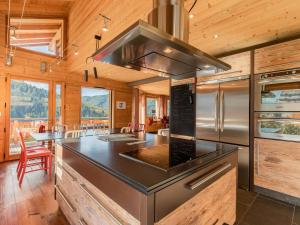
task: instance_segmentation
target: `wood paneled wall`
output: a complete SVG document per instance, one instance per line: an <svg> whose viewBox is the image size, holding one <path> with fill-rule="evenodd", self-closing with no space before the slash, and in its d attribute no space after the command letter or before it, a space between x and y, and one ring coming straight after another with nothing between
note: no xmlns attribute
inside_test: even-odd
<svg viewBox="0 0 300 225"><path fill-rule="evenodd" d="M125 83L108 79L104 79L101 72L99 70L100 79L94 79L90 77L88 82L84 82L81 74L70 72L67 61L64 61L58 65L55 64L53 68L53 72L48 72L42 73L40 70L40 64L42 61L49 62L53 62L56 60L52 57L46 56L28 51L24 50L17 50L14 58L13 59L13 66L8 67L4 65L5 55L6 31L5 27L6 21L6 15L0 13L0 93L0 162L3 160L3 153L7 151L8 145L5 137L4 128L5 126L8 133L9 125L9 117L5 115L7 110L4 109L4 103L9 101L8 91L4 89L8 86L5 80L6 76L8 79L13 78L35 80L49 82L58 82L66 84L64 98L65 107L64 111L65 115L64 122L72 128L74 124L79 124L80 120L80 102L81 96L80 87L82 86L106 88L112 90L115 94L114 101L123 100L126 98L127 107L126 112L122 111L113 112L113 115L117 117L115 121L115 127L120 127L132 120L131 119L131 104L132 88L129 88ZM91 68L90 68L90 74L92 73Z"/></svg>
<svg viewBox="0 0 300 225"><path fill-rule="evenodd" d="M296 39L298 40L295 40L267 47L255 50L255 73L260 73L278 70L282 70L292 68L300 67L300 39Z"/></svg>

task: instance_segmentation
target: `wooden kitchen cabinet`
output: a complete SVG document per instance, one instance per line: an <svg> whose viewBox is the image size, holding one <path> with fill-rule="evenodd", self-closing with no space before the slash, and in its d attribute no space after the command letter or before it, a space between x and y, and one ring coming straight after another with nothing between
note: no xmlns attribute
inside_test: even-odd
<svg viewBox="0 0 300 225"><path fill-rule="evenodd" d="M282 193L286 194L291 196L300 198L300 147L299 143L293 142L282 141L262 139L255 139L254 156L254 185Z"/></svg>
<svg viewBox="0 0 300 225"><path fill-rule="evenodd" d="M201 82L209 80L222 79L229 77L235 77L247 75L251 74L250 69L250 51L249 51L241 53L232 55L220 58L219 59L228 64L231 65L231 69L229 70L217 73L210 76L201 76L197 77L197 82Z"/></svg>
<svg viewBox="0 0 300 225"><path fill-rule="evenodd" d="M228 172L216 181L207 187L192 198L183 204L158 222L154 225L169 225L173 224L180 225L223 225L224 223L229 224L234 224L236 217L236 192L237 188L236 178L237 172L236 167Z"/></svg>
<svg viewBox="0 0 300 225"><path fill-rule="evenodd" d="M262 48L255 50L255 74L261 73L279 70L283 70L287 69L300 67L300 39L295 40Z"/></svg>

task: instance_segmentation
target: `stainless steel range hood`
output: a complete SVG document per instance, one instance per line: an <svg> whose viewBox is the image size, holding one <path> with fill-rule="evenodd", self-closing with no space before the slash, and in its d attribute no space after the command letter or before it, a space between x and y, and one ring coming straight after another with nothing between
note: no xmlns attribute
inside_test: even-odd
<svg viewBox="0 0 300 225"><path fill-rule="evenodd" d="M189 33L189 22L188 13L184 7L184 0L154 0L152 12L148 15L148 23L139 20L93 54L94 60L153 74L160 76L170 77L174 79L178 79L195 76L198 74L209 74L230 69L229 65L211 56L192 46L187 44Z"/></svg>

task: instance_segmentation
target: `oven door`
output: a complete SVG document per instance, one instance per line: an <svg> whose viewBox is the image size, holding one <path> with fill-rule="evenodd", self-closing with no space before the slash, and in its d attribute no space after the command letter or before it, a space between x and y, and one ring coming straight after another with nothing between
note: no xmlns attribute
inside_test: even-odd
<svg viewBox="0 0 300 225"><path fill-rule="evenodd" d="M300 141L300 112L288 112L290 113L282 112L269 112L267 113L255 113L255 137L261 138L274 139L284 140L291 141Z"/></svg>
<svg viewBox="0 0 300 225"><path fill-rule="evenodd" d="M298 74L286 75L282 75L278 76L271 74L273 75L255 75L255 111L300 111L300 75Z"/></svg>

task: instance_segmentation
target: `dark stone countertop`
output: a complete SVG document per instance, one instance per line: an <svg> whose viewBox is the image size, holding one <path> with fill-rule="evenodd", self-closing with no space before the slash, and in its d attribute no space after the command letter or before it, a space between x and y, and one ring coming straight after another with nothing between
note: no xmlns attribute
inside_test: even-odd
<svg viewBox="0 0 300 225"><path fill-rule="evenodd" d="M152 193L171 183L190 175L200 168L208 166L210 163L222 158L236 151L237 150L237 146L215 142L199 141L201 140L194 141L196 152L207 151L207 146L209 146L217 149L208 154L205 154L197 158L193 157L190 157L195 159L188 160L166 170L159 169L154 167L122 156L120 153L125 153L131 151L138 150L145 147L150 147L164 145L172 146L169 142L169 138L157 135L138 133L140 134L135 134L137 138L146 140L146 143L135 145L127 145L128 142L135 142L133 141L120 141L108 142L99 140L96 136L85 137L75 140L66 140L60 142L64 149L68 149L94 164L94 165L103 169L109 173L143 193L147 194ZM163 155L162 158L168 158L172 161L169 156L175 153L170 153L170 155ZM178 154L175 154L175 162L178 161ZM170 143L174 143L171 137ZM171 164L175 163L167 162ZM186 153L184 157L186 158Z"/></svg>

